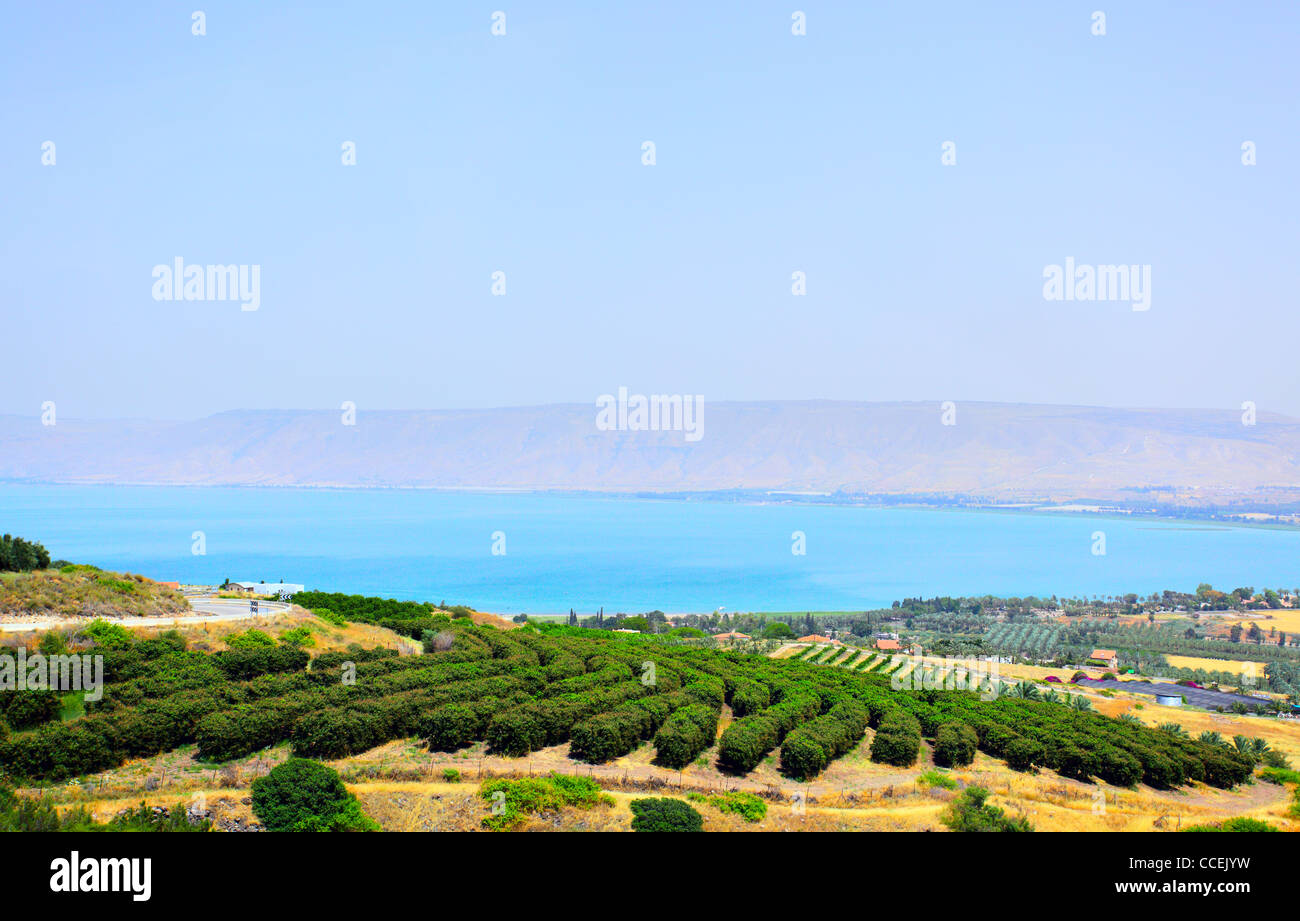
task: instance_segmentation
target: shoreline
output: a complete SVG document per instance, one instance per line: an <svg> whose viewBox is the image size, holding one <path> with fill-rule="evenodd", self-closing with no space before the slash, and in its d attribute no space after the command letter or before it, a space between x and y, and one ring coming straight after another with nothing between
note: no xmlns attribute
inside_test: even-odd
<svg viewBox="0 0 1300 921"><path fill-rule="evenodd" d="M822 491L756 490L580 490L525 487L323 484L266 484L131 482L100 482L0 479L0 487L64 488L310 490L324 492L437 492L461 495L498 495L670 502L704 502L753 506L794 506L818 508L854 508L885 511L899 510L991 513L1017 515L1052 515L1101 520L1138 520L1173 524L1210 525L1218 529L1247 528L1270 530L1300 531L1300 522L1229 520L1196 514L1197 508L1187 507L1185 515L1172 515L1117 506L1082 505L1075 499L1056 507L1048 500L980 504L911 500L898 496L899 501L872 501L873 494L864 494L859 501L809 501L813 497L830 497L835 494ZM1250 510L1239 514L1277 516L1281 513ZM898 494L877 494L893 498Z"/></svg>

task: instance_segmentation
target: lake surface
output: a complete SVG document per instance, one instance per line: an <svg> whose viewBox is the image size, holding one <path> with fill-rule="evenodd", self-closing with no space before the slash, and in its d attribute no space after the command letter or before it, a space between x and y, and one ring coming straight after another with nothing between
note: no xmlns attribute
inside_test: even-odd
<svg viewBox="0 0 1300 921"><path fill-rule="evenodd" d="M325 590L454 603L507 614L579 611L744 611L861 610L911 596L974 594L1068 596L1193 589L1202 581L1222 588L1300 585L1300 531L1051 514L740 504L540 495L453 493L418 490L358 490L0 485L0 530L42 541L55 557L181 582L287 581ZM791 553L795 531L806 534L806 556ZM1105 531L1106 555L1093 555L1095 531ZM195 531L203 532L206 554L192 553ZM504 536L504 555L493 555L495 532Z"/></svg>

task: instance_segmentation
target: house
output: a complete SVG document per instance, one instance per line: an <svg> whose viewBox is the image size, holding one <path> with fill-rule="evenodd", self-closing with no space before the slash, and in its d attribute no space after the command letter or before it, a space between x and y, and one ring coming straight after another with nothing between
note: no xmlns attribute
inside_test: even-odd
<svg viewBox="0 0 1300 921"><path fill-rule="evenodd" d="M798 638L797 642L804 643L823 644L842 645L826 636L815 634L811 634Z"/></svg>
<svg viewBox="0 0 1300 921"><path fill-rule="evenodd" d="M305 586L301 584L254 582L232 582L226 587L252 593L268 595L290 595L304 591Z"/></svg>
<svg viewBox="0 0 1300 921"><path fill-rule="evenodd" d="M891 651L896 652L901 651L901 647L900 642L896 639L875 639L875 648L880 651Z"/></svg>
<svg viewBox="0 0 1300 921"><path fill-rule="evenodd" d="M1089 664L1096 664L1108 670L1116 670L1118 667L1118 660L1116 651L1104 649L1094 649L1089 657Z"/></svg>

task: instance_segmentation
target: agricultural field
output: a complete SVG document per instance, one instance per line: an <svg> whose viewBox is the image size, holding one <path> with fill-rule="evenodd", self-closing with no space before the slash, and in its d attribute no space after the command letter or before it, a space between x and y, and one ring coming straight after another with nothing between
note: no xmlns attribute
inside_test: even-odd
<svg viewBox="0 0 1300 921"><path fill-rule="evenodd" d="M953 789L975 782L1037 814L1046 827L1072 827L1096 787L1159 800L1190 795L1225 810L1283 808L1286 792L1259 803L1246 792L1259 755L1169 732L1144 718L1119 720L1099 705L1085 710L1063 700L991 699L963 691L893 690L890 681L934 664L855 647L796 647L791 658L770 658L560 625L524 626L427 605L343 596L308 596L312 613L299 609L279 622L132 636L120 628L93 632L109 681L102 698L73 713L54 705L11 725L0 746L7 783L102 812L143 793L156 797L197 792L224 804L219 827L238 829L250 823L242 793L251 781L290 756L314 759L333 766L362 801L400 825L398 800L432 815L480 816L473 785L511 777L586 776L611 795L597 811L581 810L580 821L619 828L629 820L619 796L649 789L683 797L748 793L784 808L799 800L817 806L789 827L933 828ZM936 768L948 773L955 788L921 779ZM1281 721L1253 718L1262 739ZM784 809L772 809L767 820L785 828ZM720 829L735 819L728 813L707 820ZM1277 740L1278 751L1293 752L1295 739Z"/></svg>

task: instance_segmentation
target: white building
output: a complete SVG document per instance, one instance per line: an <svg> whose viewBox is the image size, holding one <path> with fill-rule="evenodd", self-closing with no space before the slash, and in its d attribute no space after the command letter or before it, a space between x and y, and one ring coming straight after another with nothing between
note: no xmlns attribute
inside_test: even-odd
<svg viewBox="0 0 1300 921"><path fill-rule="evenodd" d="M305 586L301 584L285 583L245 582L233 582L229 585L256 594L283 595L291 595L305 590Z"/></svg>

